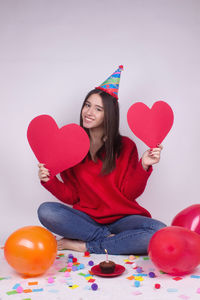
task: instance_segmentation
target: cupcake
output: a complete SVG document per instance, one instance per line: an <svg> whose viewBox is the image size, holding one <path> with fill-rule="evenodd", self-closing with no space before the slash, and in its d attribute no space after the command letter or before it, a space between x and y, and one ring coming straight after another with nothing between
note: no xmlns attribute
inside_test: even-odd
<svg viewBox="0 0 200 300"><path fill-rule="evenodd" d="M107 260L109 261L104 261L99 264L100 268L102 273L107 274L113 273L115 269L116 264L112 261Z"/></svg>

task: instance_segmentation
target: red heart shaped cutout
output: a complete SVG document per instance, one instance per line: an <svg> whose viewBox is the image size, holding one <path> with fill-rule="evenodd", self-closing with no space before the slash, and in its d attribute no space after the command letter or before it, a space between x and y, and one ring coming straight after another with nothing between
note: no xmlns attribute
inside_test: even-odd
<svg viewBox="0 0 200 300"><path fill-rule="evenodd" d="M151 148L155 147L162 142L169 132L173 124L174 119L174 115L172 110L170 106L166 102L162 101L158 101L153 104L151 109L143 103L141 102L134 103L129 109L127 115L128 124L133 133L147 145Z"/></svg>
<svg viewBox="0 0 200 300"><path fill-rule="evenodd" d="M55 121L51 116L47 115L40 115L33 119L30 123L28 127L27 134L28 141L33 152L40 163L44 163L46 167L50 170L52 177L59 173L75 165L81 161L87 154L89 150L90 144L89 138L87 134L82 127L76 124L72 124L66 125L59 129Z"/></svg>

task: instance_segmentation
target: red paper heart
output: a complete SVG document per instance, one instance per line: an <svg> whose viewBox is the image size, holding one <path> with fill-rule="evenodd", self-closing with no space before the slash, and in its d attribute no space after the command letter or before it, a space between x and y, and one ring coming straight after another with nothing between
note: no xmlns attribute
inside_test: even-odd
<svg viewBox="0 0 200 300"><path fill-rule="evenodd" d="M30 123L28 127L27 134L28 141L36 157L40 163L44 163L46 167L50 170L52 177L59 173L75 165L81 161L85 157L89 150L90 144L89 138L87 134L82 127L76 124L72 124L66 125L59 129L55 121L51 116L47 115L40 115L33 119Z"/></svg>
<svg viewBox="0 0 200 300"><path fill-rule="evenodd" d="M147 145L151 148L155 147L162 142L169 132L173 124L174 117L173 112L170 106L166 102L162 101L158 101L153 104L151 109L142 102L138 102L132 105L129 109L127 115L128 124L133 133Z"/></svg>

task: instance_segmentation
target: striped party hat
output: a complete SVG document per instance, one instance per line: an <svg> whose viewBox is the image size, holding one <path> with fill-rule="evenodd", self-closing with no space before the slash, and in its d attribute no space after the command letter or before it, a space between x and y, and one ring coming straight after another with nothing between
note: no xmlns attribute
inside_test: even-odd
<svg viewBox="0 0 200 300"><path fill-rule="evenodd" d="M111 95L117 99L118 99L118 93L120 78L122 69L123 71L123 67L121 64L118 69L106 80L99 86L95 88L98 89L102 90Z"/></svg>

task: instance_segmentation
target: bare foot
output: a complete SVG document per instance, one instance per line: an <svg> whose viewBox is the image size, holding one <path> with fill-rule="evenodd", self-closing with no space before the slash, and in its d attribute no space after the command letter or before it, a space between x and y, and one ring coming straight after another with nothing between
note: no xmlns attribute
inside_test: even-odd
<svg viewBox="0 0 200 300"><path fill-rule="evenodd" d="M86 243L82 241L78 240L75 240L63 238L57 241L57 249L60 250L72 250L80 252L84 252L87 251L86 247Z"/></svg>

